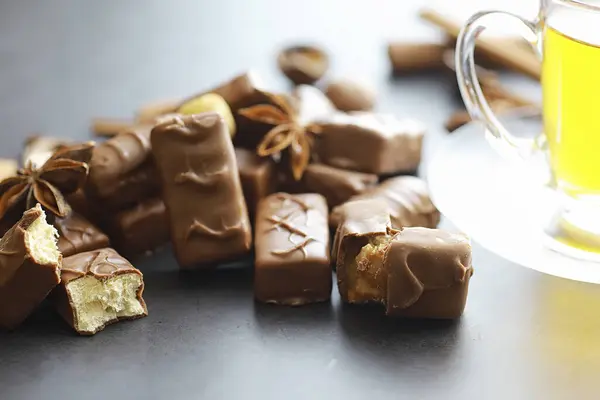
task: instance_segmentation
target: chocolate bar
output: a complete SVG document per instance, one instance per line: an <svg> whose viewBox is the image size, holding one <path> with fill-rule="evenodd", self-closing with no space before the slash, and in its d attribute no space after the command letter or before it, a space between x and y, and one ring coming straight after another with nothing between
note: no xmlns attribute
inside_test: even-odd
<svg viewBox="0 0 600 400"><path fill-rule="evenodd" d="M454 319L462 315L466 302L469 281L473 271L471 264L471 249L469 240L466 236L428 228L406 228L400 231L391 229L385 219L385 210L380 207L364 207L374 205L378 200L364 200L348 208L344 221L336 233L336 242L338 246L336 263L339 289L343 301L356 304L367 303L380 303L386 306L386 315L422 318Z"/></svg>
<svg viewBox="0 0 600 400"><path fill-rule="evenodd" d="M350 201L369 199L380 199L386 202L387 206L387 211L390 215L393 228L400 229L406 227L421 227L434 228L439 224L440 218L440 213L430 199L426 182L419 178L411 176L402 176L389 179L362 194L350 198ZM338 226L344 213L344 204L332 210L329 220L330 226L334 229Z"/></svg>
<svg viewBox="0 0 600 400"><path fill-rule="evenodd" d="M125 208L158 193L159 185L156 176L156 171L150 156L151 149L149 140L150 126L139 126L134 129L120 134L95 147L90 164L90 170L87 187L87 191L90 196L101 199L103 204L111 208Z"/></svg>
<svg viewBox="0 0 600 400"><path fill-rule="evenodd" d="M415 171L420 164L422 143L425 130L418 122L409 119L399 120L390 115L362 112L346 114L338 113L319 123L323 131L318 137L316 149L320 161L324 163L335 167L380 175L384 175Z"/></svg>
<svg viewBox="0 0 600 400"><path fill-rule="evenodd" d="M55 219L54 225L59 234L58 247L64 258L79 253L106 247L110 244L107 236L95 226L85 218L73 211L68 217Z"/></svg>
<svg viewBox="0 0 600 400"><path fill-rule="evenodd" d="M169 225L165 205L161 198L155 198L143 202L130 209L124 210L110 217L108 224L107 231L110 235L114 247L122 254L130 257L154 251L155 250L169 241Z"/></svg>
<svg viewBox="0 0 600 400"><path fill-rule="evenodd" d="M345 202L353 196L363 193L376 184L378 179L376 175L361 173L333 167L322 164L310 164L305 171L302 180L302 185L305 192L312 192L321 194L326 198L329 208L334 207Z"/></svg>
<svg viewBox="0 0 600 400"><path fill-rule="evenodd" d="M254 284L255 296L258 301L283 305L302 305L310 303L326 301L330 298L332 282L329 251L329 233L327 225L327 206L324 198L317 194L306 194L292 195L284 193L276 193L262 200L259 205L256 221L255 269Z"/></svg>
<svg viewBox="0 0 600 400"><path fill-rule="evenodd" d="M0 327L8 329L14 329L25 320L38 305L60 281L60 272L62 257L56 246L56 230L46 222L44 213L39 204L34 208L26 211L23 216L0 240Z"/></svg>
<svg viewBox="0 0 600 400"><path fill-rule="evenodd" d="M151 139L154 157L161 177L164 199L170 221L171 239L178 262L184 268L236 258L248 252L251 246L251 229L238 173L234 150L223 118L218 113L211 112L189 116L174 117L158 125L152 130Z"/></svg>
<svg viewBox="0 0 600 400"><path fill-rule="evenodd" d="M144 286L142 273L111 248L104 248L67 257L63 260L60 285L55 288L51 294L50 299L60 315L79 335L93 335L102 330L108 325L124 320L130 320L144 317L148 314L146 305L142 297Z"/></svg>
<svg viewBox="0 0 600 400"><path fill-rule="evenodd" d="M339 292L345 302L356 303L370 302L375 295L385 283L382 279L383 275L375 270L376 266L372 267L374 271L370 274L352 263L356 254L346 260L346 254L350 247L360 249L369 243L376 242L379 238L395 232L392 227L386 203L380 199L366 199L345 203L342 218L336 232L332 249L332 261L336 268ZM379 266L379 271L383 267Z"/></svg>
<svg viewBox="0 0 600 400"><path fill-rule="evenodd" d="M255 215L259 201L275 191L276 181L276 173L275 166L272 160L268 158L261 158L253 151L239 148L235 148L235 152L239 173L241 185L250 215Z"/></svg>

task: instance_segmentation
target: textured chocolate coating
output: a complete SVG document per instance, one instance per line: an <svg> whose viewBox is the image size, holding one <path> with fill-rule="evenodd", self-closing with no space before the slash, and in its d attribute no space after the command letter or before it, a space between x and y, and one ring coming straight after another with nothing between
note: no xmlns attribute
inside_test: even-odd
<svg viewBox="0 0 600 400"><path fill-rule="evenodd" d="M349 263L357 256L363 246L376 237L385 236L394 232L391 227L391 223L385 202L378 199L366 199L347 203L343 206L344 210L343 218L336 232L333 245L332 258L336 266L339 293L345 302L356 303L370 302L370 298L362 293L357 289L356 280L356 271L348 267Z"/></svg>
<svg viewBox="0 0 600 400"><path fill-rule="evenodd" d="M271 159L259 157L255 151L240 148L236 148L235 152L239 173L242 188L248 209L249 215L255 215L259 201L275 191L277 180L275 165Z"/></svg>
<svg viewBox="0 0 600 400"><path fill-rule="evenodd" d="M58 312L69 325L76 329L77 325L75 308L75 305L67 289L67 285L76 280L87 276L91 276L99 280L106 280L120 275L131 274L136 274L143 278L142 273L114 250L110 248L104 248L71 256L64 259L61 274L61 283L51 293L50 300ZM142 279L142 285L138 288L136 296L143 309L143 314L130 317L118 317L112 320L108 321L93 332L85 331L78 331L79 334L86 335L92 335L103 329L110 324L125 320L141 318L147 316L147 307L142 297L144 286Z"/></svg>
<svg viewBox="0 0 600 400"><path fill-rule="evenodd" d="M378 177L373 174L368 174L346 170L329 166L324 164L310 164L307 168L302 179L302 185L305 192L312 192L321 194L325 197L330 208L334 207L349 200L351 197L362 193L373 187L378 182Z"/></svg>
<svg viewBox="0 0 600 400"><path fill-rule="evenodd" d="M151 136L153 152L162 182L163 194L170 222L171 239L178 262L184 268L236 258L248 252L251 246L251 229L239 177L234 150L225 122L219 114L212 112L183 117L174 117L156 126L153 130Z"/></svg>
<svg viewBox="0 0 600 400"><path fill-rule="evenodd" d="M471 263L471 247L469 239L465 235L446 232L442 230L422 228L406 228L393 237L385 258L384 267L387 273L387 292L384 304L388 315L421 318L453 319L461 316L465 308L470 278L474 272Z"/></svg>
<svg viewBox="0 0 600 400"><path fill-rule="evenodd" d="M318 136L316 149L320 161L326 164L340 168L381 175L415 171L419 166L421 159L421 152L424 129L420 124L412 120L399 120L390 115L379 114L364 112L357 112L348 114L337 114L321 122L322 134Z"/></svg>
<svg viewBox="0 0 600 400"><path fill-rule="evenodd" d="M32 255L26 239L26 231L37 219L42 217L42 211L39 206L25 212L22 218L0 239L0 327L13 329L23 322L40 303L46 298L48 294L60 281L61 255L57 263L44 264L36 262Z"/></svg>
<svg viewBox="0 0 600 400"><path fill-rule="evenodd" d="M330 298L332 282L329 252L329 234L326 222L327 206L324 198L317 194L306 194L292 195L284 193L278 193L270 196L260 202L256 220L255 272L254 287L256 299L263 302L286 305L300 305L328 300Z"/></svg>
<svg viewBox="0 0 600 400"><path fill-rule="evenodd" d="M66 218L55 218L54 225L59 234L58 245L59 250L62 254L64 258L75 254L103 248L109 246L109 238L101 231L84 217L74 212Z"/></svg>
<svg viewBox="0 0 600 400"><path fill-rule="evenodd" d="M131 130L120 134L95 147L90 164L90 171L86 190L91 197L101 199L103 204L113 209L125 208L158 193L159 189L156 171L150 156L151 150L149 137L150 133L150 126L142 125Z"/></svg>
<svg viewBox="0 0 600 400"><path fill-rule="evenodd" d="M427 184L424 180L411 176L402 176L389 179L362 194L350 198L350 201L369 199L379 199L384 200L387 204L393 228L400 229L404 227L421 227L434 228L439 224L440 218L440 213L430 199ZM343 210L343 206L333 208L329 219L330 227L334 229L338 226L342 218Z"/></svg>
<svg viewBox="0 0 600 400"><path fill-rule="evenodd" d="M133 256L153 251L165 244L169 241L170 236L168 220L164 202L159 198L154 198L141 203L130 209L122 211L110 217L108 232L114 247L122 254L129 256Z"/></svg>

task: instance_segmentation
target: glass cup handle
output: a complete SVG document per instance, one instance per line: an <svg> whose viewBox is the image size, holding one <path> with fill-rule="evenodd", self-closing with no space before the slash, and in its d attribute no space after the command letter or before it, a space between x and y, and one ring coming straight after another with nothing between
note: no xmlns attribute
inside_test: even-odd
<svg viewBox="0 0 600 400"><path fill-rule="evenodd" d="M492 137L494 144L498 144L503 148L508 148L509 152L517 155L522 159L527 159L533 151L537 149L536 140L519 138L511 134L496 117L484 96L476 74L474 51L477 37L484 31L491 20L497 22L510 24L517 20L524 29L523 36L531 43L536 43L538 39L537 28L537 23L529 21L514 14L500 11L484 11L473 15L462 29L457 41L456 54L456 70L459 88L466 107L472 119L482 121L486 126L488 133L488 138ZM498 150L502 152L498 147L494 146ZM532 38L528 37L533 34Z"/></svg>

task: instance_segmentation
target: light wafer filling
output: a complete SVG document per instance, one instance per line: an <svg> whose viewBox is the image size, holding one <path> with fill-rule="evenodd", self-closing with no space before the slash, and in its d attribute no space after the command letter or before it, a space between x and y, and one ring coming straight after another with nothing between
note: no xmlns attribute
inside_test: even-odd
<svg viewBox="0 0 600 400"><path fill-rule="evenodd" d="M107 279L100 279L89 275L72 281L67 284L66 288L74 310L75 326L79 332L85 332L94 333L108 323L123 318L130 318L145 315L145 310L138 298L137 293L142 283L142 277L135 273L115 275Z"/></svg>
<svg viewBox="0 0 600 400"><path fill-rule="evenodd" d="M30 251L30 254L34 262L45 265L48 264L57 264L59 261L60 253L57 246L57 242L59 234L55 228L47 223L45 214L42 210L42 215L33 222L25 232L25 242Z"/></svg>

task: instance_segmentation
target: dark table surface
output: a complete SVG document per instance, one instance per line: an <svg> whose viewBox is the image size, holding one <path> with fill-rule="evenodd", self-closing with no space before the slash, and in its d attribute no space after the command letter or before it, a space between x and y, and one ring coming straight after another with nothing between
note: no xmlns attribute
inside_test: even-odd
<svg viewBox="0 0 600 400"><path fill-rule="evenodd" d="M335 287L331 303L300 308L267 307L253 302L251 267L241 266L201 275L181 276L169 250L135 264L145 273L148 319L114 325L94 337L78 337L48 307L42 307L15 333L0 333L0 399L236 399L304 399L493 398L506 399L599 398L600 381L600 287L553 278L512 264L474 245L475 272L465 316L457 322L426 322L386 319L375 309L342 306ZM371 82L380 93L380 110L421 118L429 127L428 147L443 135L442 122L459 105L450 93L454 82L442 76L430 75L390 80L384 45L390 38L437 38L435 30L419 22L415 14L419 1L315 1L129 1L3 0L0 4L0 156L16 157L27 134L37 131L59 136L87 139L89 119L95 116L129 117L137 106L149 100L186 95L219 82L254 66L274 89L286 89L286 82L277 72L274 59L278 47L295 39L320 43L328 49L333 60L332 75L359 76ZM536 89L533 83L522 81L521 86ZM453 228L448 220L441 226Z"/></svg>

